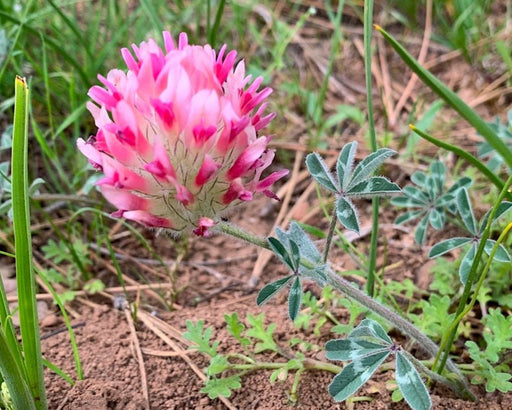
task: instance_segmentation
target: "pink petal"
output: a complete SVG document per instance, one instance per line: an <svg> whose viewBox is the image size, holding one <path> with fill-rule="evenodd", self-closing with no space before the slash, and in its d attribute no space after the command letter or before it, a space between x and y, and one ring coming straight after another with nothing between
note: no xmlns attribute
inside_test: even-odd
<svg viewBox="0 0 512 410"><path fill-rule="evenodd" d="M215 223L212 219L205 217L200 217L198 221L198 226L192 232L198 236L205 237L211 236L211 232L207 229L212 227L216 224Z"/></svg>
<svg viewBox="0 0 512 410"><path fill-rule="evenodd" d="M139 223L148 227L163 228L172 228L171 220L156 216L148 212L139 210L134 211L126 211L122 212L122 216L127 219L135 221Z"/></svg>
<svg viewBox="0 0 512 410"><path fill-rule="evenodd" d="M246 148L239 156L235 161L233 165L228 171L226 175L228 180L232 180L241 176L246 173L261 156L265 150L268 142L268 139L265 137L260 137L251 145Z"/></svg>
<svg viewBox="0 0 512 410"><path fill-rule="evenodd" d="M210 155L206 154L200 169L195 179L195 184L198 186L202 186L213 178L221 167L221 164L217 163L213 159Z"/></svg>

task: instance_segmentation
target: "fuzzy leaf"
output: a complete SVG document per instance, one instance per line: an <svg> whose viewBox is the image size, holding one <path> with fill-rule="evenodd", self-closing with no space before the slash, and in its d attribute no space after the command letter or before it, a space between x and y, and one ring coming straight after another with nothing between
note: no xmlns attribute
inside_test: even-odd
<svg viewBox="0 0 512 410"><path fill-rule="evenodd" d="M469 188L472 184L472 179L468 177L462 177L453 184L446 192L446 194L454 194L459 190L463 188Z"/></svg>
<svg viewBox="0 0 512 410"><path fill-rule="evenodd" d="M377 322L373 320L369 319L364 319L349 335L349 337L354 338L362 337L367 336L373 337L381 340L386 343L391 344L393 343L392 339L388 335L382 326Z"/></svg>
<svg viewBox="0 0 512 410"><path fill-rule="evenodd" d="M352 177L350 180L350 184L348 188L350 189L361 182L366 179L374 173L382 164L386 159L397 153L390 149L386 148L382 148L370 154L359 163L354 170Z"/></svg>
<svg viewBox="0 0 512 410"><path fill-rule="evenodd" d="M400 224L404 224L405 223L413 220L416 219L424 213L424 211L422 210L417 210L415 211L409 211L405 212L400 215L395 219L394 223L398 225Z"/></svg>
<svg viewBox="0 0 512 410"><path fill-rule="evenodd" d="M417 244L421 245L425 242L427 235L428 224L429 214L427 213L420 221L417 226L415 230L415 240Z"/></svg>
<svg viewBox="0 0 512 410"><path fill-rule="evenodd" d="M427 179L428 178L426 173L421 171L417 171L413 173L410 178L413 183L419 186L423 186L426 183Z"/></svg>
<svg viewBox="0 0 512 410"><path fill-rule="evenodd" d="M313 242L296 221L291 223L288 231L284 231L279 228L276 228L276 233L280 241L284 243L287 241L292 241L296 243L299 249L301 257L306 259L313 263L322 263L322 256Z"/></svg>
<svg viewBox="0 0 512 410"><path fill-rule="evenodd" d="M460 264L459 271L459 275L462 285L466 285L471 269L474 260L476 255L477 249L477 244L473 243L467 252L464 256Z"/></svg>
<svg viewBox="0 0 512 410"><path fill-rule="evenodd" d="M423 191L416 187L408 185L408 186L404 187L403 191L402 192L414 203L418 204L418 206L422 206L430 204L431 200L427 194Z"/></svg>
<svg viewBox="0 0 512 410"><path fill-rule="evenodd" d="M302 300L302 286L299 277L296 277L293 283L288 296L288 310L290 319L293 321L297 318L301 306Z"/></svg>
<svg viewBox="0 0 512 410"><path fill-rule="evenodd" d="M266 285L259 292L257 298L257 306L261 306L274 296L285 286L286 286L293 277L293 274Z"/></svg>
<svg viewBox="0 0 512 410"><path fill-rule="evenodd" d="M359 223L356 209L351 202L347 199L343 197L339 197L336 204L336 211L337 217L341 224L348 229L359 233Z"/></svg>
<svg viewBox="0 0 512 410"><path fill-rule="evenodd" d="M298 246L295 241L289 239L289 243L291 251L291 256L294 269L292 271L297 272L299 268L300 264L300 252Z"/></svg>
<svg viewBox="0 0 512 410"><path fill-rule="evenodd" d="M444 226L445 222L445 214L443 211L436 208L432 208L429 214L429 220L430 224L434 229L438 230L442 228Z"/></svg>
<svg viewBox="0 0 512 410"><path fill-rule="evenodd" d="M473 212L470 201L469 196L467 189L463 188L464 189L459 190L456 197L457 205L458 210L464 224L470 233L477 236L477 224Z"/></svg>
<svg viewBox="0 0 512 410"><path fill-rule="evenodd" d="M500 244L494 256L494 260L501 262L510 262L511 258L509 253L505 247L501 244ZM496 242L495 240L488 239L486 242L484 249L489 256Z"/></svg>
<svg viewBox="0 0 512 410"><path fill-rule="evenodd" d="M442 193L445 181L445 175L446 171L443 163L439 161L435 161L431 164L430 169L431 174L430 177L433 185L431 185L436 197Z"/></svg>
<svg viewBox="0 0 512 410"><path fill-rule="evenodd" d="M432 405L429 394L417 370L403 354L399 352L396 352L396 380L399 388L410 407L415 410L429 410Z"/></svg>
<svg viewBox="0 0 512 410"><path fill-rule="evenodd" d="M342 149L338 158L336 165L337 175L339 184L342 190L347 190L350 179L352 176L352 172L355 155L357 146L357 142L353 141L353 142L346 144Z"/></svg>
<svg viewBox="0 0 512 410"><path fill-rule="evenodd" d="M313 178L320 184L325 188L333 192L338 192L338 188L336 187L336 183L331 174L327 166L320 155L317 153L310 153L306 158L306 164L309 171Z"/></svg>
<svg viewBox="0 0 512 410"><path fill-rule="evenodd" d="M454 237L440 242L434 245L431 249L429 253L429 258L434 258L442 255L452 250L460 247L470 242L473 239L466 237Z"/></svg>
<svg viewBox="0 0 512 410"><path fill-rule="evenodd" d="M329 387L329 392L337 402L344 401L359 389L373 374L376 370L386 359L391 352L386 351L363 357L359 360L355 360L343 368L343 369L339 374L335 376Z"/></svg>
<svg viewBox="0 0 512 410"><path fill-rule="evenodd" d="M342 339L330 340L325 344L326 354L326 358L330 360L343 361L349 361L359 359L365 356L371 355L384 350L389 350L389 348L380 344L368 341L364 339L352 338Z"/></svg>
<svg viewBox="0 0 512 410"><path fill-rule="evenodd" d="M290 270L295 271L295 267L293 262L292 261L288 252L281 242L277 239L272 237L270 237L267 239L270 246L274 252L290 269Z"/></svg>
<svg viewBox="0 0 512 410"><path fill-rule="evenodd" d="M494 220L493 223L495 221L512 208L512 202L504 201L498 206L498 207L494 216ZM483 233L487 224L488 219L492 209L485 214L480 225L480 233Z"/></svg>
<svg viewBox="0 0 512 410"><path fill-rule="evenodd" d="M350 189L346 192L347 196L361 196L370 197L402 192L401 191L400 187L396 184L388 180L387 178L379 176L371 177L355 185L352 185Z"/></svg>

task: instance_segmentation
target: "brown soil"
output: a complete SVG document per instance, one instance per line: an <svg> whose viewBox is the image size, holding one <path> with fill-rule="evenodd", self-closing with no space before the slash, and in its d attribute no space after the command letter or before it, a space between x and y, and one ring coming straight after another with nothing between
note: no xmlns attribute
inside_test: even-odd
<svg viewBox="0 0 512 410"><path fill-rule="evenodd" d="M190 344L179 335L186 331L185 321L204 319L206 325L214 328L212 340L219 340L221 352L244 352L240 345L227 333L223 316L235 311L244 323L247 313L255 315L265 312L265 324L278 323L274 339L284 347L291 337L300 337L321 347L329 339L335 337L323 328L320 338L313 335L311 331L298 331L288 319L284 297L277 298L261 309L255 303L256 291L247 285L257 251L224 237L192 240L192 251L187 263L219 260L222 255L232 255L233 261L205 270L184 266L180 268L179 283L189 285L178 297L176 310L171 312L159 307L158 301L143 296L144 302L139 309L135 336L130 329L131 315L112 306L112 301L97 296L78 304L78 315L73 322L83 324L75 330L85 378L71 387L60 377L48 371L47 376L49 407L55 409L145 409L142 373L134 346L140 346L146 376L150 408L155 409L309 409L407 409L405 402L393 403L387 382L392 378L392 367L387 371L377 373L358 393L352 403L335 403L326 391L333 374L324 371L307 372L302 375L295 405L289 394L293 381L293 373L283 382L269 383L270 371L259 371L242 377L243 387L226 400L211 400L201 390L204 377L202 372L209 362L202 354L186 351ZM512 409L512 394L486 394L482 388L474 387L480 402L472 403L457 399L453 393L441 387L436 387L431 391L434 409ZM46 358L59 366L75 379L76 373L67 332L51 336L51 329L45 328L43 332L43 352ZM395 270L392 275L409 276L417 282L418 276L409 272L417 272L424 259L402 246L410 240L410 234L402 235L402 242L390 240L387 253L394 258L411 262L407 269ZM273 259L265 270L261 281L266 284L286 272ZM321 348L307 354L314 359L326 360ZM239 219L249 211L245 209L233 218L243 225L252 222ZM332 312L340 319L346 318L346 311L340 307ZM263 231L271 228L268 221L260 220L258 227ZM342 255L336 258L339 265L346 265L350 260ZM158 243L165 248L170 243L167 238L159 238ZM62 329L62 324L52 323L55 328ZM266 360L276 359L271 355L265 355ZM131 303L135 301L136 295L132 295ZM319 290L311 287L315 294Z"/></svg>

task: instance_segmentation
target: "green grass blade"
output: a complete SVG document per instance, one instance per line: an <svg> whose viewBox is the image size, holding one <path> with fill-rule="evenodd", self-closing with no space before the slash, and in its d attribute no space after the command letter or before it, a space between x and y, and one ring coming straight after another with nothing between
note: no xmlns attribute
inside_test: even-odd
<svg viewBox="0 0 512 410"><path fill-rule="evenodd" d="M58 294L57 294L45 275L40 271L38 273L41 278L52 295L55 302L58 306L62 314L70 339L73 356L75 363L77 374L79 380L83 380L83 373L77 344L74 332L70 321L64 306Z"/></svg>
<svg viewBox="0 0 512 410"><path fill-rule="evenodd" d="M15 355L10 349L6 336L2 330L0 330L0 370L3 376L13 402L16 409L25 409L29 410L36 409L32 395L16 359L15 360Z"/></svg>
<svg viewBox="0 0 512 410"><path fill-rule="evenodd" d="M25 365L27 371L28 383L38 409L43 409L47 407L38 323L35 294L36 294L32 257L28 187L27 147L28 133L28 89L24 79L17 77L15 84L15 107L12 152L12 199L16 262L16 270L19 306L20 326Z"/></svg>
<svg viewBox="0 0 512 410"><path fill-rule="evenodd" d="M377 143L374 118L372 90L372 82L371 63L372 59L371 40L373 9L373 0L365 0L364 5L364 57L367 99L368 120L370 135L370 147L373 152L377 151ZM378 223L379 213L379 198L372 198L372 229L370 241L369 258L368 273L366 289L369 296L374 296L375 292L375 276L377 256Z"/></svg>
<svg viewBox="0 0 512 410"><path fill-rule="evenodd" d="M207 37L208 39L208 43L214 48L218 48L216 43L217 39L217 34L220 28L220 25L222 18L225 5L225 0L220 0L219 4L218 4L214 22L212 27L208 27ZM211 3L212 2L208 1L208 7L211 8ZM210 26L210 22L208 20L208 26Z"/></svg>
<svg viewBox="0 0 512 410"><path fill-rule="evenodd" d="M484 120L452 91L431 73L420 65L415 58L408 53L392 36L379 26L375 26L411 70L433 91L455 110L475 128L486 140L503 158L509 167L512 168L512 152L507 146Z"/></svg>

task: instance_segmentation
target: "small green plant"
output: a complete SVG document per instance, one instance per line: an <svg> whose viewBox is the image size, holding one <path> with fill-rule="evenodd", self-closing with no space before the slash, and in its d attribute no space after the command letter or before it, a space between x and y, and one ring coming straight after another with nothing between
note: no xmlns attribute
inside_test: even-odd
<svg viewBox="0 0 512 410"><path fill-rule="evenodd" d="M418 223L415 230L415 240L419 245L423 245L427 237L427 231L428 225L437 230L443 229L446 221L446 210L455 215L457 209L455 201L455 196L459 189L470 186L472 182L469 178L463 177L458 180L448 189L445 188L446 176L446 169L443 163L439 161L434 161L430 166L428 174L421 171L416 171L411 176L411 181L417 186L409 185L403 188L403 196L392 197L391 204L405 208L412 208L412 210L403 213L395 219L395 223L400 224L419 219Z"/></svg>
<svg viewBox="0 0 512 410"><path fill-rule="evenodd" d="M476 384L485 384L485 388L487 392L493 392L498 390L504 393L512 391L512 382L508 381L512 378L510 371L511 358L503 358L512 348L512 316L505 317L500 309L490 309L489 314L483 318L482 323L485 326L483 332L483 339L480 345L473 341L467 341L466 344L471 359L473 363L469 372L472 376L471 383Z"/></svg>
<svg viewBox="0 0 512 410"><path fill-rule="evenodd" d="M251 372L265 370L272 370L269 380L272 384L277 381L284 382L292 371L294 375L294 381L289 396L292 402L297 400L297 393L301 376L306 370L325 370L335 373L340 371L340 367L309 358L304 354L310 351L316 352L320 347L305 342L299 338L291 338L286 341L287 346L279 345L273 336L277 326L274 322L265 327L263 312L257 316L248 314L246 319L247 324L242 323L237 314L224 315L226 328L232 337L238 341L244 353L235 352L219 353L219 341L212 340L214 331L211 327L205 328L202 320L195 322L188 320L186 324L188 330L182 336L193 343L192 347L209 357L210 362L206 370L207 379L201 391L211 398L216 398L220 396L229 397L234 389L242 388L242 377ZM270 352L286 360L283 362L262 360L259 355Z"/></svg>

